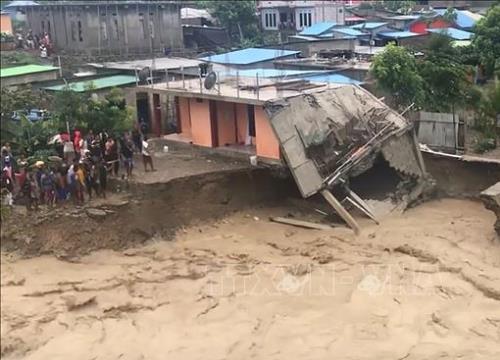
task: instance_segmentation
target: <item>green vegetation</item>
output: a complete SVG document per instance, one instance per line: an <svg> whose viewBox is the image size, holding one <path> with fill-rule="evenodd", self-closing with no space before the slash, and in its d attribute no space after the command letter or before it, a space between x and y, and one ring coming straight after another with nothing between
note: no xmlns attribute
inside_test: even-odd
<svg viewBox="0 0 500 360"><path fill-rule="evenodd" d="M261 41L261 35L258 26L257 27L258 21L256 14L255 0L227 1L220 1L198 0L199 6L208 10L210 14L219 20L222 26L226 28L234 39L240 44L245 44L259 42Z"/></svg>
<svg viewBox="0 0 500 360"><path fill-rule="evenodd" d="M475 128L481 134L475 145L475 151L482 152L495 148L498 135L496 129L497 117L500 113L500 85L497 81L481 87L474 85L474 66L481 65L488 79L500 74L500 5L495 5L488 11L487 16L477 24L471 47L454 47L451 39L439 34L432 35L427 47L423 49L423 56L416 57L412 51L401 47L389 45L385 51L375 57L371 71L377 83L378 88L394 100L395 106L403 109L413 102L416 109L434 112L454 112L461 109L472 110L475 114ZM449 9L447 16L452 17L455 13Z"/></svg>
<svg viewBox="0 0 500 360"><path fill-rule="evenodd" d="M496 69L500 69L500 5L495 5L489 9L485 17L480 20L476 25L475 30L475 35L472 42L472 46L474 50L478 55L481 63L484 67L486 74L492 76Z"/></svg>
<svg viewBox="0 0 500 360"><path fill-rule="evenodd" d="M40 58L35 56L30 53L23 51L11 51L7 52L2 52L1 57L1 67L3 68L17 66L36 64L41 64Z"/></svg>
<svg viewBox="0 0 500 360"><path fill-rule="evenodd" d="M123 91L118 88L111 89L105 96L101 97L94 95L91 86L85 93L77 93L67 88L51 97L42 91L33 91L28 87L21 87L14 90L6 88L1 88L1 106L2 110L1 117L1 142L11 142L14 152L19 153L23 152L29 157L40 159L52 154L53 147L48 144L48 140L56 134L66 130L68 125L71 130L77 129L86 131L91 129L95 132L106 131L110 133L123 131L132 128L132 111L126 106ZM20 116L20 121L11 120L13 111L22 112L27 112L32 108L47 109L52 112L48 120L31 122L24 115Z"/></svg>
<svg viewBox="0 0 500 360"><path fill-rule="evenodd" d="M398 107L402 109L413 103L418 106L422 105L424 101L423 79L417 69L417 62L414 56L405 48L389 44L384 52L376 56L372 65L372 73L376 80L379 88L392 95Z"/></svg>

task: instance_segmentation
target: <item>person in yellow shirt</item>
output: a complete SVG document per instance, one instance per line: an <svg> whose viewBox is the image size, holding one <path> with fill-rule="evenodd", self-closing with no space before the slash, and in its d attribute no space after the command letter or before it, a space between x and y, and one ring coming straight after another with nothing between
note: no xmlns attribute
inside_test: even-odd
<svg viewBox="0 0 500 360"><path fill-rule="evenodd" d="M76 198L78 203L83 204L84 200L85 182L85 175L84 168L82 164L75 164L76 167L75 172L75 188Z"/></svg>

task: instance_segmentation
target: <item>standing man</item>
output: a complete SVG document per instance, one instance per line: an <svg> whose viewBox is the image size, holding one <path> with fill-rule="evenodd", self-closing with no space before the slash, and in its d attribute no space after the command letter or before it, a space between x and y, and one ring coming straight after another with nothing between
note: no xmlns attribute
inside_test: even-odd
<svg viewBox="0 0 500 360"><path fill-rule="evenodd" d="M132 176L133 164L133 144L128 134L125 134L122 141L121 146L121 153L126 171L127 177L131 177Z"/></svg>
<svg viewBox="0 0 500 360"><path fill-rule="evenodd" d="M146 135L144 135L142 143L142 153L143 161L145 172L148 172L147 166L149 163L151 170L151 171L155 171L153 164L153 162L150 151L149 150L149 145L147 141L148 139Z"/></svg>

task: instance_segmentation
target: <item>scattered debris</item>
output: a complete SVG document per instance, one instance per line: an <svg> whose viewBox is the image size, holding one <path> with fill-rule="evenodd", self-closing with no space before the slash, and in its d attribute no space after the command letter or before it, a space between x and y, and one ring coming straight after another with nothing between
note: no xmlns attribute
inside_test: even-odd
<svg viewBox="0 0 500 360"><path fill-rule="evenodd" d="M92 208L90 208L86 210L87 215L92 218L99 219L101 219L107 216L109 214L105 211L100 209Z"/></svg>
<svg viewBox="0 0 500 360"><path fill-rule="evenodd" d="M291 219L282 217L272 217L274 218L269 219L274 222L295 226L312 229L321 230L331 230L334 228L328 225L320 224L319 224L306 221Z"/></svg>

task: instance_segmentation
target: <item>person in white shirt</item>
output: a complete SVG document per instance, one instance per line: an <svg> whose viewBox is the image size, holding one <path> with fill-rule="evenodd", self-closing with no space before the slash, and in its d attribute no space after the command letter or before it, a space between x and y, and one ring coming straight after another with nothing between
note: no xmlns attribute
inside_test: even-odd
<svg viewBox="0 0 500 360"><path fill-rule="evenodd" d="M145 172L148 172L147 166L149 163L151 170L151 171L155 171L153 164L153 162L150 151L149 150L149 145L147 141L148 139L146 135L143 137L142 144L142 153L143 161Z"/></svg>

